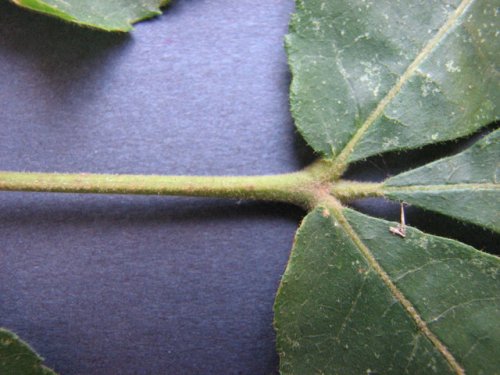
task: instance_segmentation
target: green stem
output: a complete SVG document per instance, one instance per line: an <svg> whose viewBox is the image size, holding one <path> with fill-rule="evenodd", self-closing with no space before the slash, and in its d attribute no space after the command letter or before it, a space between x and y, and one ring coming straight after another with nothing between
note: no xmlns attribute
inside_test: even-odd
<svg viewBox="0 0 500 375"><path fill-rule="evenodd" d="M121 194L169 195L230 198L264 200L288 202L302 206L309 206L311 198L310 186L313 181L312 175L306 171L286 174L265 176L222 176L218 177L192 176L123 175L101 174L77 174L2 172L0 170L0 190L9 191L51 192L74 193Z"/></svg>
<svg viewBox="0 0 500 375"><path fill-rule="evenodd" d="M381 183L371 183L359 182L344 180L342 180L332 185L330 193L339 200L343 202L350 201L354 199L366 198L373 197L384 197L383 184Z"/></svg>
<svg viewBox="0 0 500 375"><path fill-rule="evenodd" d="M326 173L331 169L327 161L316 163L300 172L276 175L260 176L191 176L90 174L83 173L77 174L15 172L0 171L0 191L60 192L65 193L122 194L161 195L171 195L244 199L288 202L309 209L315 206L326 197L332 196L342 202L347 202L357 198L376 197L383 196L382 184L345 181L330 182Z"/></svg>

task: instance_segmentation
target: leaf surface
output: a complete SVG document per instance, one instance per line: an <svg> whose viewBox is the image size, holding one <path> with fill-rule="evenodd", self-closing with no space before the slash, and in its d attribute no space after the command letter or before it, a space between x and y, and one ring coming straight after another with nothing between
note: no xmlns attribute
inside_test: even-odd
<svg viewBox="0 0 500 375"><path fill-rule="evenodd" d="M170 0L60 0L13 0L14 3L22 7L60 18L66 21L110 31L128 31L132 29L132 24L138 21L161 14L160 7L167 4Z"/></svg>
<svg viewBox="0 0 500 375"><path fill-rule="evenodd" d="M500 165L500 130L497 130L477 142L470 148L456 155L439 160L389 179L384 183L385 189L384 194L391 199L401 200L421 207L486 227L500 233L500 213L498 207L500 200L500 187L499 183Z"/></svg>
<svg viewBox="0 0 500 375"><path fill-rule="evenodd" d="M13 333L0 327L0 374L9 375L16 375L20 374L33 375L55 375L55 372L42 365L42 359L34 352L32 348Z"/></svg>
<svg viewBox="0 0 500 375"><path fill-rule="evenodd" d="M385 151L407 149L464 136L500 117L497 107L500 97L498 75L499 49L495 2L480 0L448 1L428 0L380 1L350 0L297 0L297 10L292 19L286 43L293 78L291 86L291 105L297 127L314 150L329 158L337 157L341 163L362 159Z"/></svg>
<svg viewBox="0 0 500 375"><path fill-rule="evenodd" d="M408 227L406 239L390 234L389 228L393 223L369 217L348 209L341 209L336 213L327 207L318 207L305 218L298 232L290 260L282 281L275 304L275 323L277 331L277 344L281 359L282 374L366 374L459 373L464 370L472 374L492 374L500 368L500 361L497 352L500 341L500 302L499 259L458 242L426 234Z"/></svg>

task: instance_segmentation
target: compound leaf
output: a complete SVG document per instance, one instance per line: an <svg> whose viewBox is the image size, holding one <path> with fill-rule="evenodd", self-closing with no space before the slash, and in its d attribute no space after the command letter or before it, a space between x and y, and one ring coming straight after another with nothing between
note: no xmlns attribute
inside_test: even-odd
<svg viewBox="0 0 500 375"><path fill-rule="evenodd" d="M423 233L409 227L405 239L389 234L390 222L369 217L348 209L325 207L317 207L304 220L298 232L292 253L277 296L275 307L275 321L282 374L400 374L423 373L449 374L453 373L492 374L500 369L500 360L497 351L500 340L500 273L500 263L498 259L459 242Z"/></svg>
<svg viewBox="0 0 500 375"><path fill-rule="evenodd" d="M499 117L497 106L500 98L498 79L498 53L500 46L497 31L497 3L484 0L443 1L439 0L370 1L362 0L297 0L297 10L292 19L286 43L293 78L291 86L291 105L297 127L310 145L325 157L338 158L341 163L358 160L387 151L415 148L423 145L457 138L471 133Z"/></svg>
<svg viewBox="0 0 500 375"><path fill-rule="evenodd" d="M128 31L132 29L132 24L138 21L161 14L160 7L167 4L170 0L63 0L13 0L14 3L22 7L60 18L67 21L108 31Z"/></svg>
<svg viewBox="0 0 500 375"><path fill-rule="evenodd" d="M498 182L500 170L499 166L500 154L500 130L497 130L477 142L470 148L456 155L442 159L386 180L384 195L390 198L404 201L412 204L466 221L480 225L500 233L500 215L497 204L500 200L500 186Z"/></svg>
<svg viewBox="0 0 500 375"><path fill-rule="evenodd" d="M42 358L37 355L30 346L17 337L14 333L0 327L0 374L7 375L19 375L23 374L28 375L57 375L53 371L42 365Z"/></svg>

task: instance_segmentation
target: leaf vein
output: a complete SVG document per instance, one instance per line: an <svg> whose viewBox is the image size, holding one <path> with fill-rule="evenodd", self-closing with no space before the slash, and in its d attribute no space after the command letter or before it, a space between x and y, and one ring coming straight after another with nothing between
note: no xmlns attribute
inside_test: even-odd
<svg viewBox="0 0 500 375"><path fill-rule="evenodd" d="M484 298L474 299L455 305L448 308L435 317L429 320L429 324L435 323L436 322L444 317L451 312L458 308L460 308L468 305L473 303L487 301L491 301L500 300L500 298L496 297L487 297L489 298Z"/></svg>
<svg viewBox="0 0 500 375"><path fill-rule="evenodd" d="M387 192L412 192L427 191L429 192L445 190L500 190L500 184L490 183L484 183L480 184L474 183L459 183L461 184L429 185L413 185L391 186L387 186L383 188Z"/></svg>
<svg viewBox="0 0 500 375"><path fill-rule="evenodd" d="M443 263L450 260L454 260L457 258L444 258L442 259L441 259L430 261L418 267L409 270L396 277L393 281L395 282L399 282L400 281L409 275L420 271L429 266L435 265L438 264Z"/></svg>
<svg viewBox="0 0 500 375"><path fill-rule="evenodd" d="M364 277L362 283L354 300L352 303L350 308L345 317L335 338L338 341L346 326L349 320L356 308L358 302L363 292L363 290L367 280L367 277Z"/></svg>

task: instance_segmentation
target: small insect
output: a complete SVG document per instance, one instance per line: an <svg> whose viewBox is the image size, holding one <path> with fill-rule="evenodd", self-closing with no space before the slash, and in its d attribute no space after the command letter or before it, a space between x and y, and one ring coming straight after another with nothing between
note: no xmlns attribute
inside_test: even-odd
<svg viewBox="0 0 500 375"><path fill-rule="evenodd" d="M395 227L390 227L389 229L392 234L401 236L403 238L407 237L406 236L406 226L405 221L404 206L404 202L401 202L401 214L400 223Z"/></svg>

